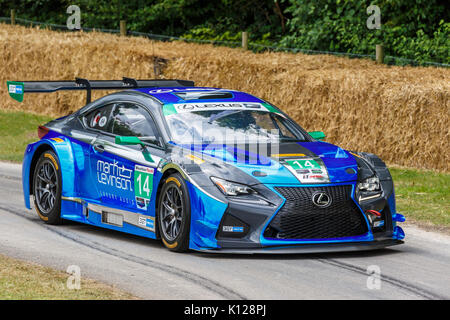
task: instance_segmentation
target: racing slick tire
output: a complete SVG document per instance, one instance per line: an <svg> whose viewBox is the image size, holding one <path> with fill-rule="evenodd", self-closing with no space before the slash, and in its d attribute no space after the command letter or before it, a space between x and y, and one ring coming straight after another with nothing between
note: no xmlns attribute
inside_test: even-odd
<svg viewBox="0 0 450 320"><path fill-rule="evenodd" d="M170 251L183 252L187 251L189 247L190 220L190 205L188 189L184 180L179 173L172 174L164 180L158 200L158 219L159 232L163 243Z"/></svg>
<svg viewBox="0 0 450 320"><path fill-rule="evenodd" d="M36 210L41 220L48 224L58 225L62 223L61 214L61 194L62 186L61 169L58 160L58 158L54 152L50 151L46 151L39 157L33 173L33 184L34 202Z"/></svg>

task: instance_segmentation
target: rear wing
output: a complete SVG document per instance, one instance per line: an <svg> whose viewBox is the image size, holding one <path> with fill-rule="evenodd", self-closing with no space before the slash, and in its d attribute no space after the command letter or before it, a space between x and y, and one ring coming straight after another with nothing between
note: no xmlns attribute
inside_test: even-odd
<svg viewBox="0 0 450 320"><path fill-rule="evenodd" d="M146 80L138 80L131 78L124 77L122 80L89 80L81 78L76 78L75 81L7 81L7 87L9 95L14 99L20 102L23 102L24 93L45 93L63 90L86 90L87 96L86 103L91 103L91 90L117 90L141 88L156 87L191 87L195 85L193 81L185 80L168 80L164 79Z"/></svg>

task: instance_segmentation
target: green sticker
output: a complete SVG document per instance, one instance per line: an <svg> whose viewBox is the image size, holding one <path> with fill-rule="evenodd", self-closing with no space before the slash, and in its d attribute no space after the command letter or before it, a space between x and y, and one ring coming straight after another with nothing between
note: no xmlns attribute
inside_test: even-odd
<svg viewBox="0 0 450 320"><path fill-rule="evenodd" d="M141 198L150 200L151 196L153 187L153 182L154 168L144 167L146 166L140 166L136 165L134 173L134 180L135 196Z"/></svg>
<svg viewBox="0 0 450 320"><path fill-rule="evenodd" d="M8 92L11 97L19 102L21 102L23 101L24 89L24 84L23 82L7 81L7 88Z"/></svg>
<svg viewBox="0 0 450 320"><path fill-rule="evenodd" d="M166 116L168 116L172 114L176 114L177 112L174 105L172 104L167 104L163 106L163 114Z"/></svg>
<svg viewBox="0 0 450 320"><path fill-rule="evenodd" d="M269 112L276 113L280 113L280 111L276 109L276 108L271 105L267 103L263 103L263 105Z"/></svg>
<svg viewBox="0 0 450 320"><path fill-rule="evenodd" d="M294 170L309 169L321 169L321 168L320 164L316 161L312 159L300 159L296 160L286 160L286 161Z"/></svg>

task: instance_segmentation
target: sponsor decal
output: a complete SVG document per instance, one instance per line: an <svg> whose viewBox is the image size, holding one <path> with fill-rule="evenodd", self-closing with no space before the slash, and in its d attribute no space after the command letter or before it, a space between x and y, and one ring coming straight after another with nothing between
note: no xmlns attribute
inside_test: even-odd
<svg viewBox="0 0 450 320"><path fill-rule="evenodd" d="M119 189L129 191L133 191L131 178L132 174L132 169L127 169L124 165L120 166L116 160L113 162L98 160L97 163L97 179L98 183L113 187Z"/></svg>
<svg viewBox="0 0 450 320"><path fill-rule="evenodd" d="M11 98L15 99L16 101L21 102L23 101L24 91L24 84L23 82L7 81L7 86L8 92Z"/></svg>
<svg viewBox="0 0 450 320"><path fill-rule="evenodd" d="M325 166L323 165L321 161L318 161L312 158L304 158L300 159L285 160L287 169L296 176L298 180L302 183L324 183L329 181L328 173Z"/></svg>
<svg viewBox="0 0 450 320"><path fill-rule="evenodd" d="M143 216L139 216L138 224L143 227L149 228L150 229L154 229L154 220L151 218L147 218Z"/></svg>
<svg viewBox="0 0 450 320"><path fill-rule="evenodd" d="M117 194L113 193L106 192L100 191L100 196L101 194L102 199L106 199L114 201L118 201L122 203L122 204L133 205L134 207L134 199L132 200L126 197L118 196Z"/></svg>
<svg viewBox="0 0 450 320"><path fill-rule="evenodd" d="M184 103L174 104L170 103L163 106L163 112L165 116L169 116L173 114L179 113L183 113L197 111L202 111L225 110L243 110L241 109L264 111L268 112L277 113L284 118L284 115L278 110L269 104L264 103L244 102L215 102L213 103ZM300 156L301 154L297 155Z"/></svg>
<svg viewBox="0 0 450 320"><path fill-rule="evenodd" d="M223 231L226 232L244 232L244 227L240 226L223 226Z"/></svg>
<svg viewBox="0 0 450 320"><path fill-rule="evenodd" d="M92 122L91 127L97 126L97 125L99 122L101 115L101 113L97 113L93 119Z"/></svg>
<svg viewBox="0 0 450 320"><path fill-rule="evenodd" d="M53 140L58 143L64 142L64 140L60 138L51 138L51 140Z"/></svg>
<svg viewBox="0 0 450 320"><path fill-rule="evenodd" d="M137 208L143 210L147 210L148 205L149 203L149 199L147 199L140 197L135 197L136 203Z"/></svg>
<svg viewBox="0 0 450 320"><path fill-rule="evenodd" d="M10 84L8 90L9 88L9 93L22 94L23 94L23 86L19 85Z"/></svg>
<svg viewBox="0 0 450 320"><path fill-rule="evenodd" d="M137 208L143 210L147 210L151 197L153 188L153 184L154 168L139 165L135 165L134 176L135 195L136 203Z"/></svg>
<svg viewBox="0 0 450 320"><path fill-rule="evenodd" d="M146 219L146 227L152 229L154 229L154 220L150 219Z"/></svg>
<svg viewBox="0 0 450 320"><path fill-rule="evenodd" d="M138 222L139 225L144 226L146 225L146 218L141 216L140 215Z"/></svg>
<svg viewBox="0 0 450 320"><path fill-rule="evenodd" d="M106 116L102 116L104 117L101 117L99 121L98 122L98 123L100 127L104 127L107 121L107 120Z"/></svg>
<svg viewBox="0 0 450 320"><path fill-rule="evenodd" d="M257 110L268 111L266 107L265 107L260 103L255 103L233 102L227 103L192 103L176 104L172 104L177 113L200 111L224 110L239 110L246 109Z"/></svg>

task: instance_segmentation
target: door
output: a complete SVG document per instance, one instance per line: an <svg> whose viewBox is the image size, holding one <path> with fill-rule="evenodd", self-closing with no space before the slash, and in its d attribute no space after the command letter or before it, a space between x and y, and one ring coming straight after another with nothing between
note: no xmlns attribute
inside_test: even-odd
<svg viewBox="0 0 450 320"><path fill-rule="evenodd" d="M97 199L103 205L148 215L155 216L156 188L159 182L160 176L157 172L156 168L163 154L159 132L148 110L137 104L130 102L122 102L112 105L109 115L106 109L105 114L101 113L98 121L99 133L91 148L91 159L90 159L93 182L97 190ZM115 143L115 136L134 136L146 143L145 150L150 153L153 162L147 161L143 155L143 147L139 145L120 145Z"/></svg>

